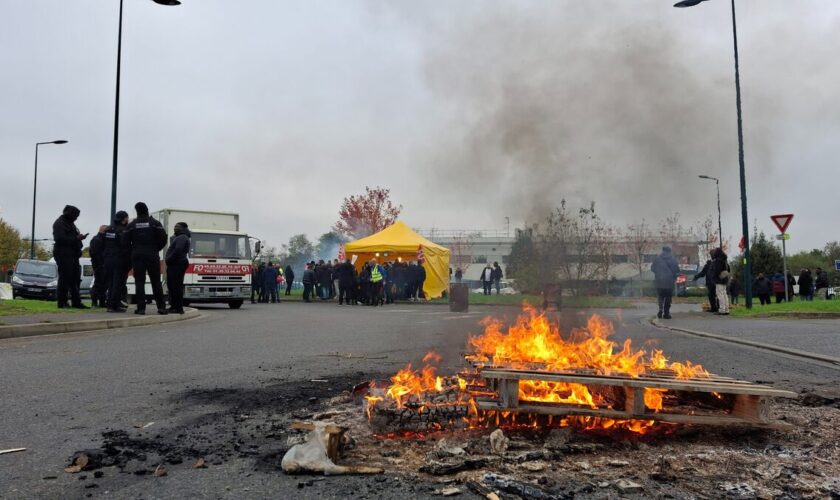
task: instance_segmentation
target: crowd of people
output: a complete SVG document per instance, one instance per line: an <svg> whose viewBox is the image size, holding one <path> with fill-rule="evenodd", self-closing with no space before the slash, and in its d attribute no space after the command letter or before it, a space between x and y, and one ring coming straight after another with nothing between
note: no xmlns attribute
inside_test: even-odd
<svg viewBox="0 0 840 500"><path fill-rule="evenodd" d="M394 303L396 300L419 301L425 298L423 287L426 277L426 269L418 262L389 261L381 265L374 257L364 264L359 271L349 258L343 262L326 260L312 261L306 264L300 280L303 286L303 302L328 301L338 298L338 305L367 305L374 306ZM270 262L258 264L252 271L252 303L280 303L280 292L285 286L285 295L290 295L295 278L294 270L289 264L284 269Z"/></svg>
<svg viewBox="0 0 840 500"><path fill-rule="evenodd" d="M146 306L145 281L149 279L158 313L162 315L172 313L183 314L183 282L188 263L188 256L190 248L190 232L186 223L180 222L174 226L174 233L169 239L161 223L149 215L149 209L145 203L139 201L135 206L136 217L130 221L126 211L117 211L110 225L102 225L90 243L90 255L94 273L94 286L91 292L92 307L106 307L109 313L123 313L127 311L126 294L126 284L129 271L133 272L136 288L135 296L137 306L134 314L144 315ZM79 260L82 255L83 243L89 234L82 234L75 223L80 214L80 209L68 204L53 225L53 255L58 268L57 303L59 308L87 309L80 298L81 268ZM165 257L167 286L169 290L169 308L166 307L161 280L160 252L169 242Z"/></svg>
<svg viewBox="0 0 840 500"><path fill-rule="evenodd" d="M788 271L786 275L781 269L769 277L760 271L752 284L752 293L759 301L761 305L770 304L775 298L775 304L794 300L796 295L794 286L799 284L798 295L801 301L813 301L815 297L826 299L829 286L829 278L827 272L818 266L813 273L809 268L801 269L798 278ZM718 247L711 252L711 257L700 272L694 277L695 281L702 277L706 277L706 284L708 291L709 311L723 315L728 314L730 304L738 304L743 291L740 281L731 276L726 254Z"/></svg>
<svg viewBox="0 0 840 500"><path fill-rule="evenodd" d="M818 266L813 273L809 268L802 268L797 279L789 271L786 276L782 271L778 271L769 278L763 273L759 273L753 284L753 294L758 297L762 305L769 304L775 297L775 304L793 300L795 296L794 284L799 286L798 293L800 301L813 301L815 297L826 299L829 286L828 273Z"/></svg>

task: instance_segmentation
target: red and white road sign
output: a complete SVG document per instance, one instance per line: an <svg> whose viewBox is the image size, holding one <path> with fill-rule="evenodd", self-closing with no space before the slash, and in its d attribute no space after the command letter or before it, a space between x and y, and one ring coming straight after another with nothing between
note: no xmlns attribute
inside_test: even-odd
<svg viewBox="0 0 840 500"><path fill-rule="evenodd" d="M778 215L772 215L771 219L777 227L779 229L780 233L784 234L789 226L794 216L793 214L782 214Z"/></svg>

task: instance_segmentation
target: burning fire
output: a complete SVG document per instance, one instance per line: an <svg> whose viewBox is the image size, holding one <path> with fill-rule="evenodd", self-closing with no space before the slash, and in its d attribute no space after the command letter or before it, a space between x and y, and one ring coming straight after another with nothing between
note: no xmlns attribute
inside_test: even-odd
<svg viewBox="0 0 840 500"><path fill-rule="evenodd" d="M614 332L613 324L594 314L584 327L574 329L564 338L558 324L528 305L524 310L513 324L506 328L500 320L489 318L483 319L484 333L468 338L468 361L478 368L502 368L631 377L664 375L681 379L708 377L708 373L700 364L672 362L658 349L650 353L642 349L635 349L629 339L620 345L608 339ZM474 398L481 391L480 382L460 377L438 377L435 364L440 362L440 356L430 351L423 359L425 366L418 371L409 364L390 379L391 384L378 394L368 396L368 413L379 401L392 400L399 409L412 400L418 406L427 406L436 393L455 390L462 392L469 407L470 427L495 420L494 425L500 425L499 415L489 416L477 408ZM519 401L575 405L596 409L611 408L611 403L581 384L532 380L521 380L519 384ZM562 420L568 425L572 422L591 428L608 429L618 427L641 433L652 425L653 421L627 421L590 417L567 417ZM645 389L644 406L651 411L662 411L667 389Z"/></svg>

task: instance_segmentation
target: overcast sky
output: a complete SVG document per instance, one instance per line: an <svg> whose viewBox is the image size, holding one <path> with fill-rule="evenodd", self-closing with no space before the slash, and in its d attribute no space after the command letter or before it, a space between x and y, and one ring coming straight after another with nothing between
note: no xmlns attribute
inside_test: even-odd
<svg viewBox="0 0 840 500"><path fill-rule="evenodd" d="M725 234L737 242L740 220L731 20L728 1L713 0L691 9L673 9L669 0L388 2L378 1L184 0L180 7L162 7L149 0L125 0L121 105L118 208L129 210L139 199L151 206L239 211L244 230L276 246L301 231L315 238L333 225L342 198L375 184L390 188L407 224L424 228L503 228L508 215L514 226L539 217L565 197L574 205L594 200L607 221L622 225L644 218L653 223L676 210L686 224L715 213L714 185L697 179L698 173L721 176ZM49 237L51 223L67 202L81 208L80 229L91 232L107 219L110 195L118 0L0 0L0 216L29 234L35 142L67 138L67 146L42 146L39 162L37 238ZM771 232L770 214L794 212L790 249L809 249L837 239L837 180L840 154L840 63L840 2L833 0L738 0L738 6L750 223Z"/></svg>

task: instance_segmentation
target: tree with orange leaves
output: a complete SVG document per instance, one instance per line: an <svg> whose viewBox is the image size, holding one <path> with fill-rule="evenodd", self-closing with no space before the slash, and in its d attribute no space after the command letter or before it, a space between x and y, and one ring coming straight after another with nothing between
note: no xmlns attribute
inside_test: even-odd
<svg viewBox="0 0 840 500"><path fill-rule="evenodd" d="M364 194L351 196L344 199L339 212L339 219L333 227L334 231L354 239L365 237L380 231L394 223L397 219L402 209L401 205L397 206L392 203L389 189L377 187L373 189L366 185Z"/></svg>

